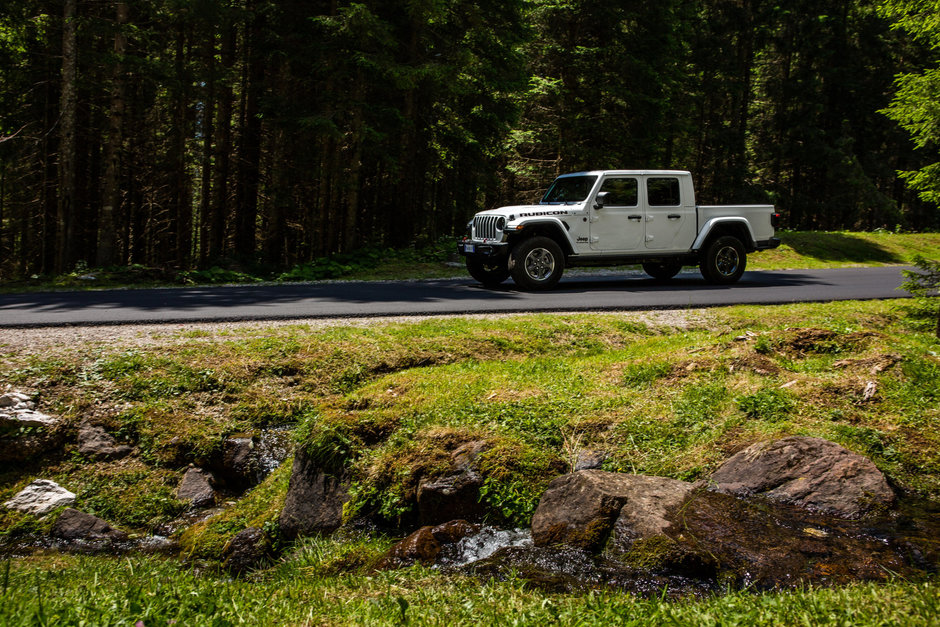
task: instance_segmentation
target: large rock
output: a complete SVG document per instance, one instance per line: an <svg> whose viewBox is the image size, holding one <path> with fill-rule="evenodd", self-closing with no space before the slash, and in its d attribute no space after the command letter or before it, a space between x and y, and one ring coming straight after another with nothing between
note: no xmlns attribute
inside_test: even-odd
<svg viewBox="0 0 940 627"><path fill-rule="evenodd" d="M214 480L210 472L197 468L189 468L185 473L177 488L176 499L187 501L195 508L209 507L215 503L216 494L213 486Z"/></svg>
<svg viewBox="0 0 940 627"><path fill-rule="evenodd" d="M696 554L727 582L759 590L795 587L814 582L840 584L863 580L885 580L892 576L915 576L923 555L930 554L936 541L930 532L913 541L904 537L891 520L883 521L885 527L875 528L869 520L859 521L835 518L783 503L741 498L708 491L695 491L685 503L668 533L673 542L671 553L683 550L688 554ZM687 558L685 565L693 562Z"/></svg>
<svg viewBox="0 0 940 627"><path fill-rule="evenodd" d="M31 483L4 504L8 508L38 516L43 516L59 507L66 506L73 504L76 498L75 494L63 488L53 481L38 479Z"/></svg>
<svg viewBox="0 0 940 627"><path fill-rule="evenodd" d="M434 525L457 519L480 520L486 512L480 500L480 489L483 483L483 478L476 470L474 465L477 459L489 446L485 441L475 441L461 445L452 454L454 471L443 476L419 482L417 493L417 501L419 518L421 525Z"/></svg>
<svg viewBox="0 0 940 627"><path fill-rule="evenodd" d="M333 532L342 524L343 505L349 500L348 479L343 476L337 476L325 471L301 449L297 450L294 461L284 506L279 517L280 530L287 538Z"/></svg>
<svg viewBox="0 0 940 627"><path fill-rule="evenodd" d="M51 530L52 536L67 540L98 540L123 541L128 538L127 533L113 527L107 522L95 516L70 508L66 508L56 521Z"/></svg>
<svg viewBox="0 0 940 627"><path fill-rule="evenodd" d="M875 506L889 505L895 501L896 496L883 475L870 460L824 439L807 437L789 437L783 439L755 444L736 454L722 465L711 477L710 486L716 491L737 496L762 495L813 510L847 518L859 517Z"/></svg>
<svg viewBox="0 0 940 627"><path fill-rule="evenodd" d="M78 429L78 452L92 458L105 460L116 459L129 455L133 450L131 446L124 444L120 444L101 426L84 423Z"/></svg>
<svg viewBox="0 0 940 627"><path fill-rule="evenodd" d="M662 534L670 525L667 515L670 510L678 507L692 490L691 484L666 478L624 474L595 470L585 470L559 477L551 482L539 504L532 521L532 538L537 546L563 544L590 551L597 552L604 548L616 526L621 542L626 543L641 538Z"/></svg>

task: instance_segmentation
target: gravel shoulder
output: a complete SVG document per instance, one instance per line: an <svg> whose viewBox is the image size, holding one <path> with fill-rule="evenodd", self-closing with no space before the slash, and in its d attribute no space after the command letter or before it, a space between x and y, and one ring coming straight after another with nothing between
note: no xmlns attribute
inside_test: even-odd
<svg viewBox="0 0 940 627"><path fill-rule="evenodd" d="M262 336L272 334L280 327L302 326L312 331L339 326L363 327L386 324L412 324L431 319L463 317L483 320L534 315L530 313L476 314L462 316L406 316L359 318L316 318L255 321L205 322L158 324L124 324L118 325L32 328L0 328L0 354L28 354L48 351L59 352L82 348L95 348L99 349L145 347L192 342L198 340L213 341L241 336ZM694 325L701 325L706 319L706 309L627 311L618 314L627 319L657 327L684 329ZM545 315L584 315L584 312L559 312Z"/></svg>

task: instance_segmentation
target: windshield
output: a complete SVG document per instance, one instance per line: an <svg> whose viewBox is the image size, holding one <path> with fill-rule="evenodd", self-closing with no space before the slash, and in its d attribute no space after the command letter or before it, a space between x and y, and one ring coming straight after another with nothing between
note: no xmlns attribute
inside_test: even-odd
<svg viewBox="0 0 940 627"><path fill-rule="evenodd" d="M557 178L552 185L541 201L543 204L550 203L568 203L581 202L585 200L589 194L594 184L597 179L597 175L584 175L580 176L570 176Z"/></svg>

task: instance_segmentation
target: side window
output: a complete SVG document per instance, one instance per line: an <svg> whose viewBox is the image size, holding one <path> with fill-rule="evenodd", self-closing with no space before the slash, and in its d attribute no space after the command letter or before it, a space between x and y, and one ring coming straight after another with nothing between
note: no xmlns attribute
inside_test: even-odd
<svg viewBox="0 0 940 627"><path fill-rule="evenodd" d="M678 178L673 178L651 178L647 179L647 184L648 202L649 206L660 206L671 207L680 205L680 187Z"/></svg>
<svg viewBox="0 0 940 627"><path fill-rule="evenodd" d="M638 180L635 178L607 178L604 181L600 191L609 193L607 203L608 206L621 206L628 207L637 206L638 202Z"/></svg>

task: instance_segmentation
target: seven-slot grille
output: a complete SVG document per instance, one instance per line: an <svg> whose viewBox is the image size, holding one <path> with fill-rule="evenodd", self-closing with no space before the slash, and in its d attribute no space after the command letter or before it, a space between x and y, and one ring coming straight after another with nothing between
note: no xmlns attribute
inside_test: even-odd
<svg viewBox="0 0 940 627"><path fill-rule="evenodd" d="M499 240L503 237L497 224L503 222L504 218L500 216L486 215L484 216L475 216L473 222L473 239L478 240L490 240L492 239Z"/></svg>

